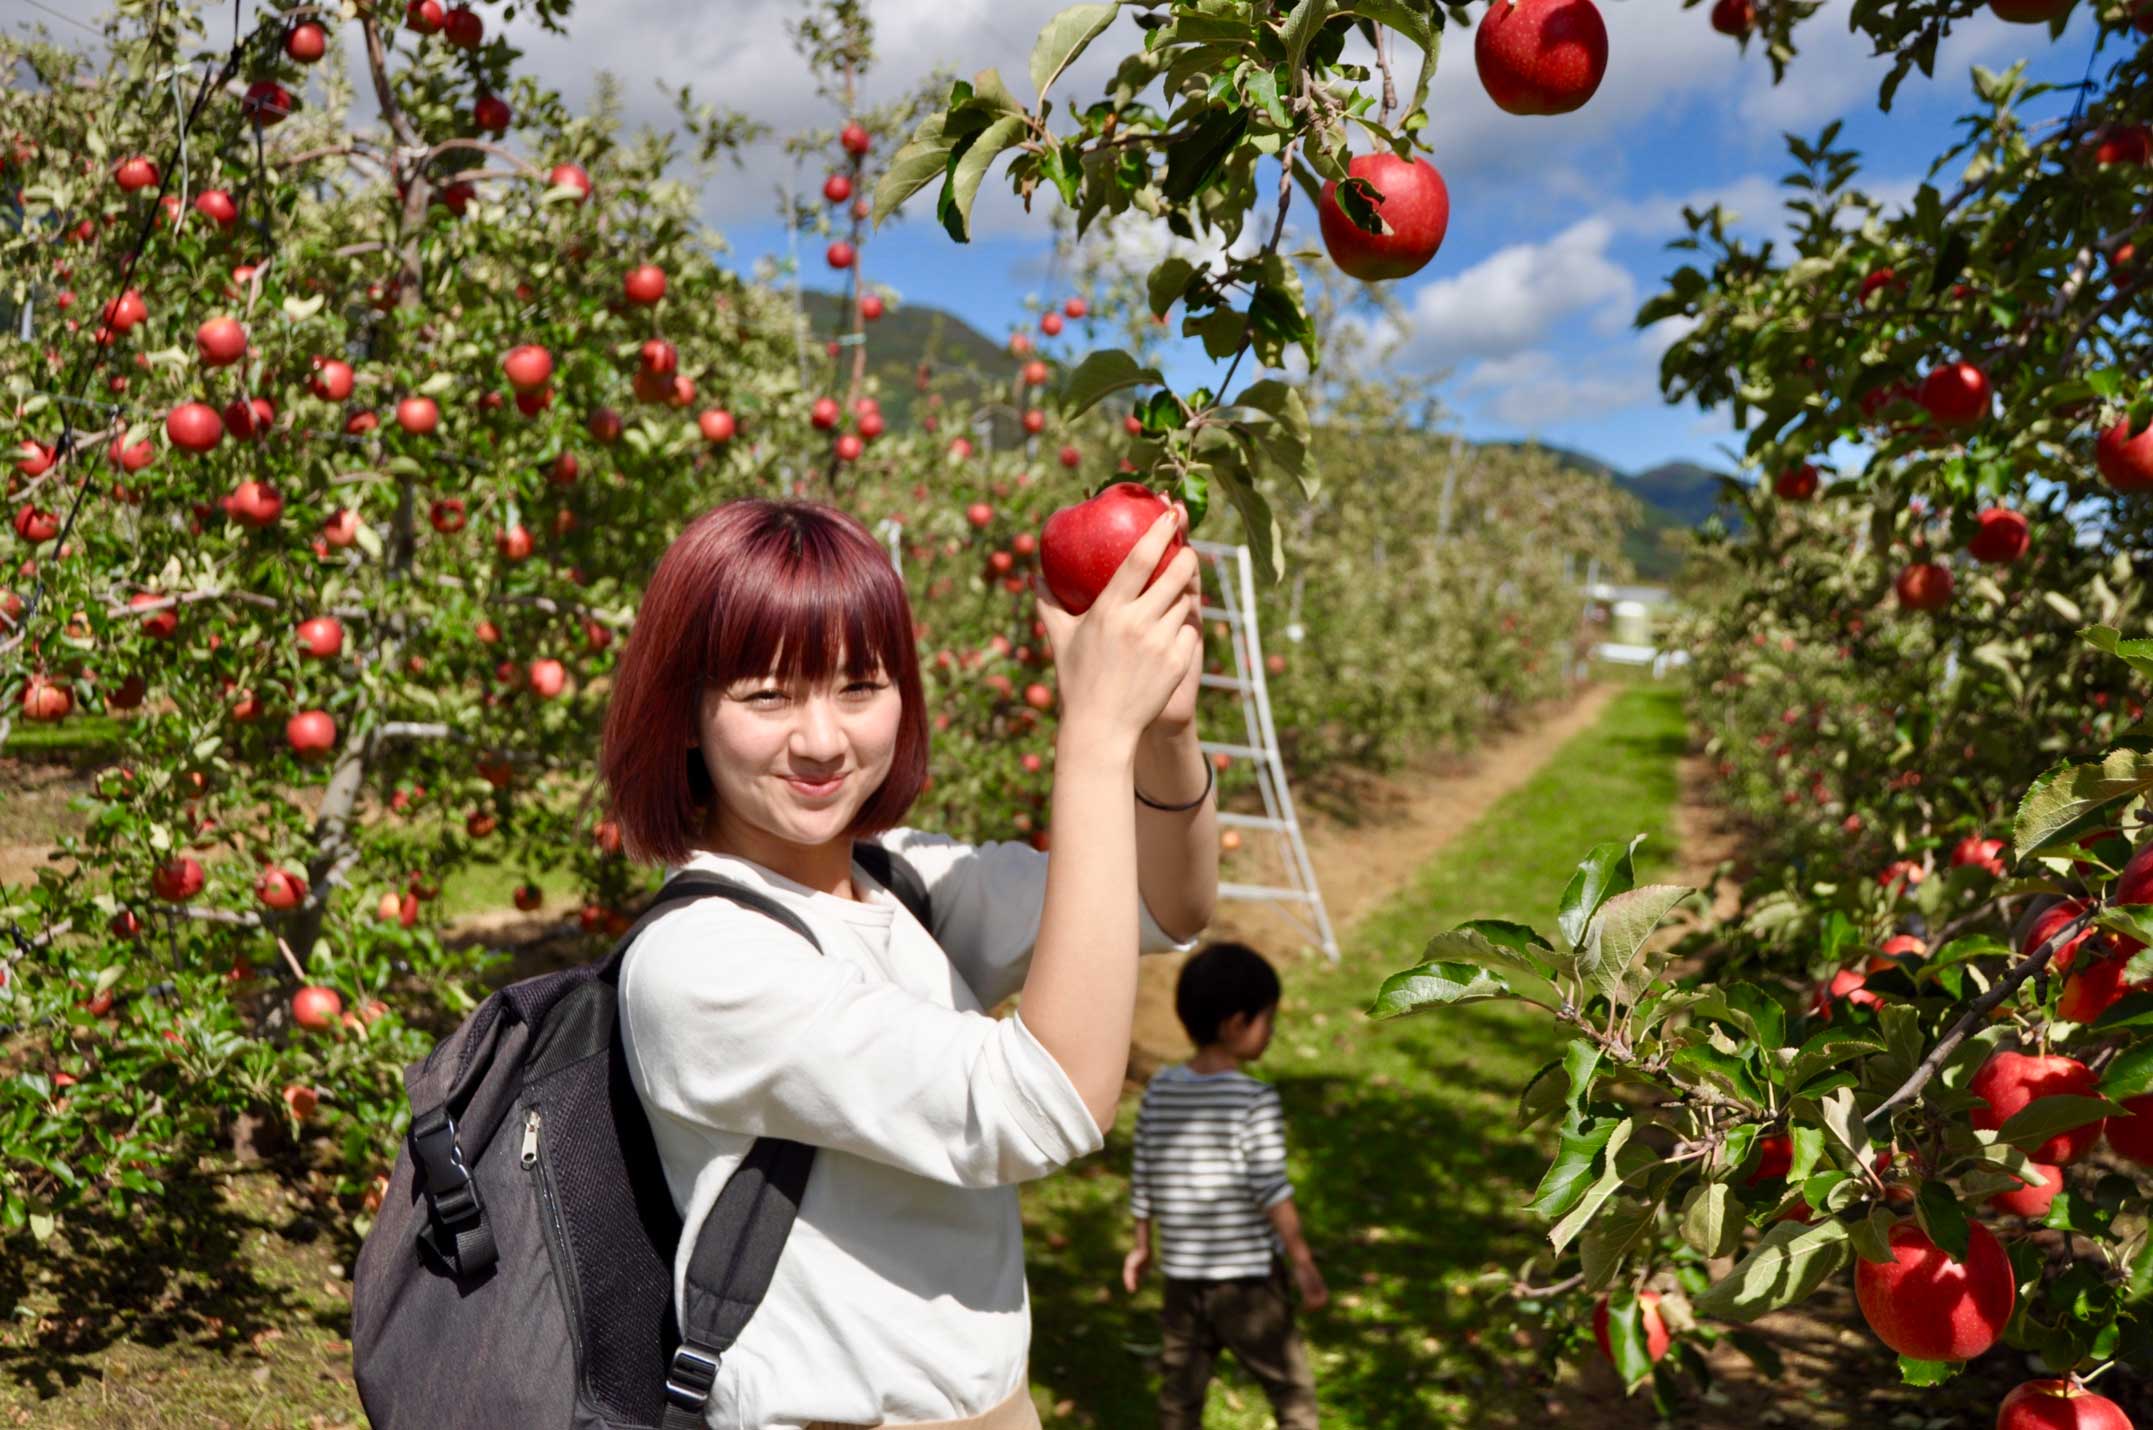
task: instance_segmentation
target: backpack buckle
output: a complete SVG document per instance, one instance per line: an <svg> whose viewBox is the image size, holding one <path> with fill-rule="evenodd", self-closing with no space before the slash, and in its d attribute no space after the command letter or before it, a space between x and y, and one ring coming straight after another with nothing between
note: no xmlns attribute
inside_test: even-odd
<svg viewBox="0 0 2153 1430"><path fill-rule="evenodd" d="M425 1178L425 1191L436 1219L447 1226L474 1218L481 1211L478 1196L458 1143L456 1123L443 1107L415 1120L408 1139Z"/></svg>
<svg viewBox="0 0 2153 1430"><path fill-rule="evenodd" d="M717 1356L701 1353L684 1345L675 1351L670 1364L664 1388L668 1401L684 1410L700 1413L706 1406L713 1388L718 1367Z"/></svg>

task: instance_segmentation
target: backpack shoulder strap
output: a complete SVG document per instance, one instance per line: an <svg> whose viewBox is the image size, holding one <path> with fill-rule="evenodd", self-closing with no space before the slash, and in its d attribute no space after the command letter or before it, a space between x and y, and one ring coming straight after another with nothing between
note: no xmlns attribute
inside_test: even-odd
<svg viewBox="0 0 2153 1430"><path fill-rule="evenodd" d="M930 897L923 881L915 868L901 855L879 844L862 841L854 845L854 860L872 877L891 892L922 926L931 932L933 927Z"/></svg>
<svg viewBox="0 0 2153 1430"><path fill-rule="evenodd" d="M685 1296L678 1315L681 1338L667 1369L662 1430L701 1430L721 1357L730 1348L766 1294L799 1208L815 1156L813 1145L762 1136L729 1178L697 1234L685 1278ZM801 934L820 952L820 943L800 916L776 900L715 874L691 871L669 880L614 954L618 959L638 932L662 912L697 897L722 897L764 914Z"/></svg>

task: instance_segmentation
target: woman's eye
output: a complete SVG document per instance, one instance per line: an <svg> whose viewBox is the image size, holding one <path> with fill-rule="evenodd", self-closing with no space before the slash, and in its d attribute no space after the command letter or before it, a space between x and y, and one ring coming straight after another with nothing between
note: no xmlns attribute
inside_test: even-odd
<svg viewBox="0 0 2153 1430"><path fill-rule="evenodd" d="M859 681L846 687L846 693L850 694L857 693L872 694L877 692L884 687L881 682L871 681Z"/></svg>

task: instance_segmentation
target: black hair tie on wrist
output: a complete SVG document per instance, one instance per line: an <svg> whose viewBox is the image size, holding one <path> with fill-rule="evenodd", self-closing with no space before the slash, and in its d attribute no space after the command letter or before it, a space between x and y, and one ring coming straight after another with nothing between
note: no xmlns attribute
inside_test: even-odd
<svg viewBox="0 0 2153 1430"><path fill-rule="evenodd" d="M1138 788L1134 790L1136 799L1147 807L1166 812L1184 812L1200 806L1211 793L1215 783L1215 769L1207 759L1205 766L1207 779L1204 789L1193 799L1183 804L1163 804L1148 797Z"/></svg>

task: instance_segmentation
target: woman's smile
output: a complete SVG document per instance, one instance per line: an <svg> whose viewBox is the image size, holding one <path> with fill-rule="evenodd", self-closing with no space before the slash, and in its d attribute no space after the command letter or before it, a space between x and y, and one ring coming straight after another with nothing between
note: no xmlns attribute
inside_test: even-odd
<svg viewBox="0 0 2153 1430"><path fill-rule="evenodd" d="M795 793L806 799L819 800L834 796L843 786L846 776L841 772L834 775L818 779L809 779L796 776L785 776L785 781Z"/></svg>

